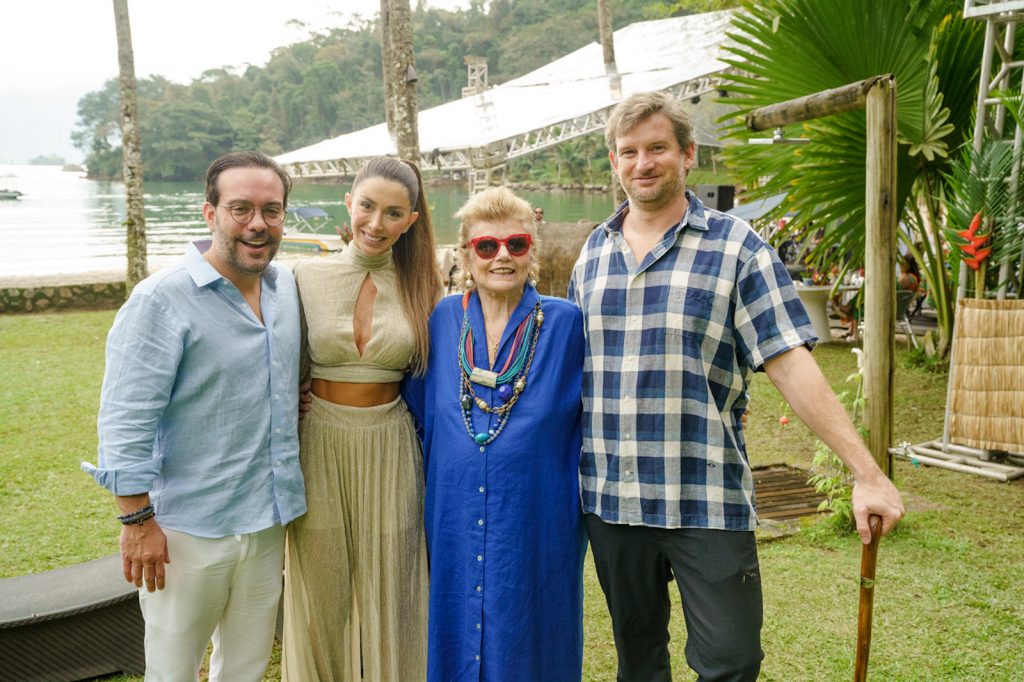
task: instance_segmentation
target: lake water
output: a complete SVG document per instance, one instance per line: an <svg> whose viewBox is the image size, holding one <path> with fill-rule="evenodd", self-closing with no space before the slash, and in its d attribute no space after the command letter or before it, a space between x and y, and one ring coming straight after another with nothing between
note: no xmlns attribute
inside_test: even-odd
<svg viewBox="0 0 1024 682"><path fill-rule="evenodd" d="M125 212L124 186L119 182L86 180L82 173L62 171L59 167L0 165L0 185L19 190L25 195L14 201L0 201L0 277L120 270L125 268L125 241L123 223ZM168 259L180 255L189 241L209 234L200 212L203 201L203 183L145 182L146 225L149 257ZM605 194L566 192L521 192L521 196L534 205L543 206L548 222L574 222L581 219L601 220L611 212L611 198ZM454 243L456 225L452 215L469 196L464 186L439 186L426 189L439 244ZM317 206L333 216L333 224L342 225L349 221L343 200L347 186L296 185L289 199L289 206Z"/></svg>

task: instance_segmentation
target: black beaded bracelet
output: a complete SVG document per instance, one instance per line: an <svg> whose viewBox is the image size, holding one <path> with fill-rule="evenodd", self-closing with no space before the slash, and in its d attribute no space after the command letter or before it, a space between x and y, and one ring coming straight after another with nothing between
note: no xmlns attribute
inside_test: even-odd
<svg viewBox="0 0 1024 682"><path fill-rule="evenodd" d="M139 525L143 523L147 520L155 516L155 511L153 505L151 504L131 513L122 515L117 517L124 525Z"/></svg>

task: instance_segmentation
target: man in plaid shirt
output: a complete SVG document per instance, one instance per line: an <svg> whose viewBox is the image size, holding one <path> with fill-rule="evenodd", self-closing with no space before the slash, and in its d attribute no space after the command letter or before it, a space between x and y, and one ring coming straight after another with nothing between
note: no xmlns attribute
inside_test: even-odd
<svg viewBox="0 0 1024 682"><path fill-rule="evenodd" d="M584 440L580 466L581 496L597 572L610 610L619 662L618 680L670 680L668 582L674 577L680 590L688 634L686 660L703 680L755 680L761 667L762 596L754 536L753 484L741 425L752 371L764 370L804 423L839 455L856 477L853 499L859 534L868 542L868 514L880 514L886 533L900 520L904 510L897 490L879 469L809 353L817 338L787 273L772 249L742 221L705 207L684 185L695 156L693 125L678 103L663 93L639 93L620 103L609 118L606 135L612 164L629 199L589 237L574 268L568 295L583 310L587 340L584 376Z"/></svg>

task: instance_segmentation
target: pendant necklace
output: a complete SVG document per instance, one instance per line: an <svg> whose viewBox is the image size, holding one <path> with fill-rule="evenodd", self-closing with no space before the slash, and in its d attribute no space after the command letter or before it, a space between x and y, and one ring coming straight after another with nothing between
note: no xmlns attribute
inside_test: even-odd
<svg viewBox="0 0 1024 682"><path fill-rule="evenodd" d="M467 432L476 443L482 446L492 443L505 427L512 408L525 388L544 317L539 301L517 328L512 346L504 366L500 372L475 367L473 353L473 334L468 318L468 303L470 291L463 296L464 315L458 351L458 359L461 382L459 399ZM474 405L486 414L498 414L498 424L489 431L474 433L471 416ZM503 404L492 406L475 394L474 384L497 388L498 395Z"/></svg>

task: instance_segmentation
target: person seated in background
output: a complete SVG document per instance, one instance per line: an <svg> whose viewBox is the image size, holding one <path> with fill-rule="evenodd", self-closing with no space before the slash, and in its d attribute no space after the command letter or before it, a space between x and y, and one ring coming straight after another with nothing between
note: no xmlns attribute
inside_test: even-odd
<svg viewBox="0 0 1024 682"><path fill-rule="evenodd" d="M921 284L921 276L919 267L914 256L908 253L900 256L899 263L900 274L898 278L898 288L901 290L907 290L917 294Z"/></svg>
<svg viewBox="0 0 1024 682"><path fill-rule="evenodd" d="M545 223L544 216L544 209L538 206L533 208L534 220L537 225Z"/></svg>
<svg viewBox="0 0 1024 682"><path fill-rule="evenodd" d="M843 284L847 289L840 292L833 302L840 316L841 323L847 328L846 339L852 342L859 342L859 326L863 311L863 269L849 270L843 278Z"/></svg>

